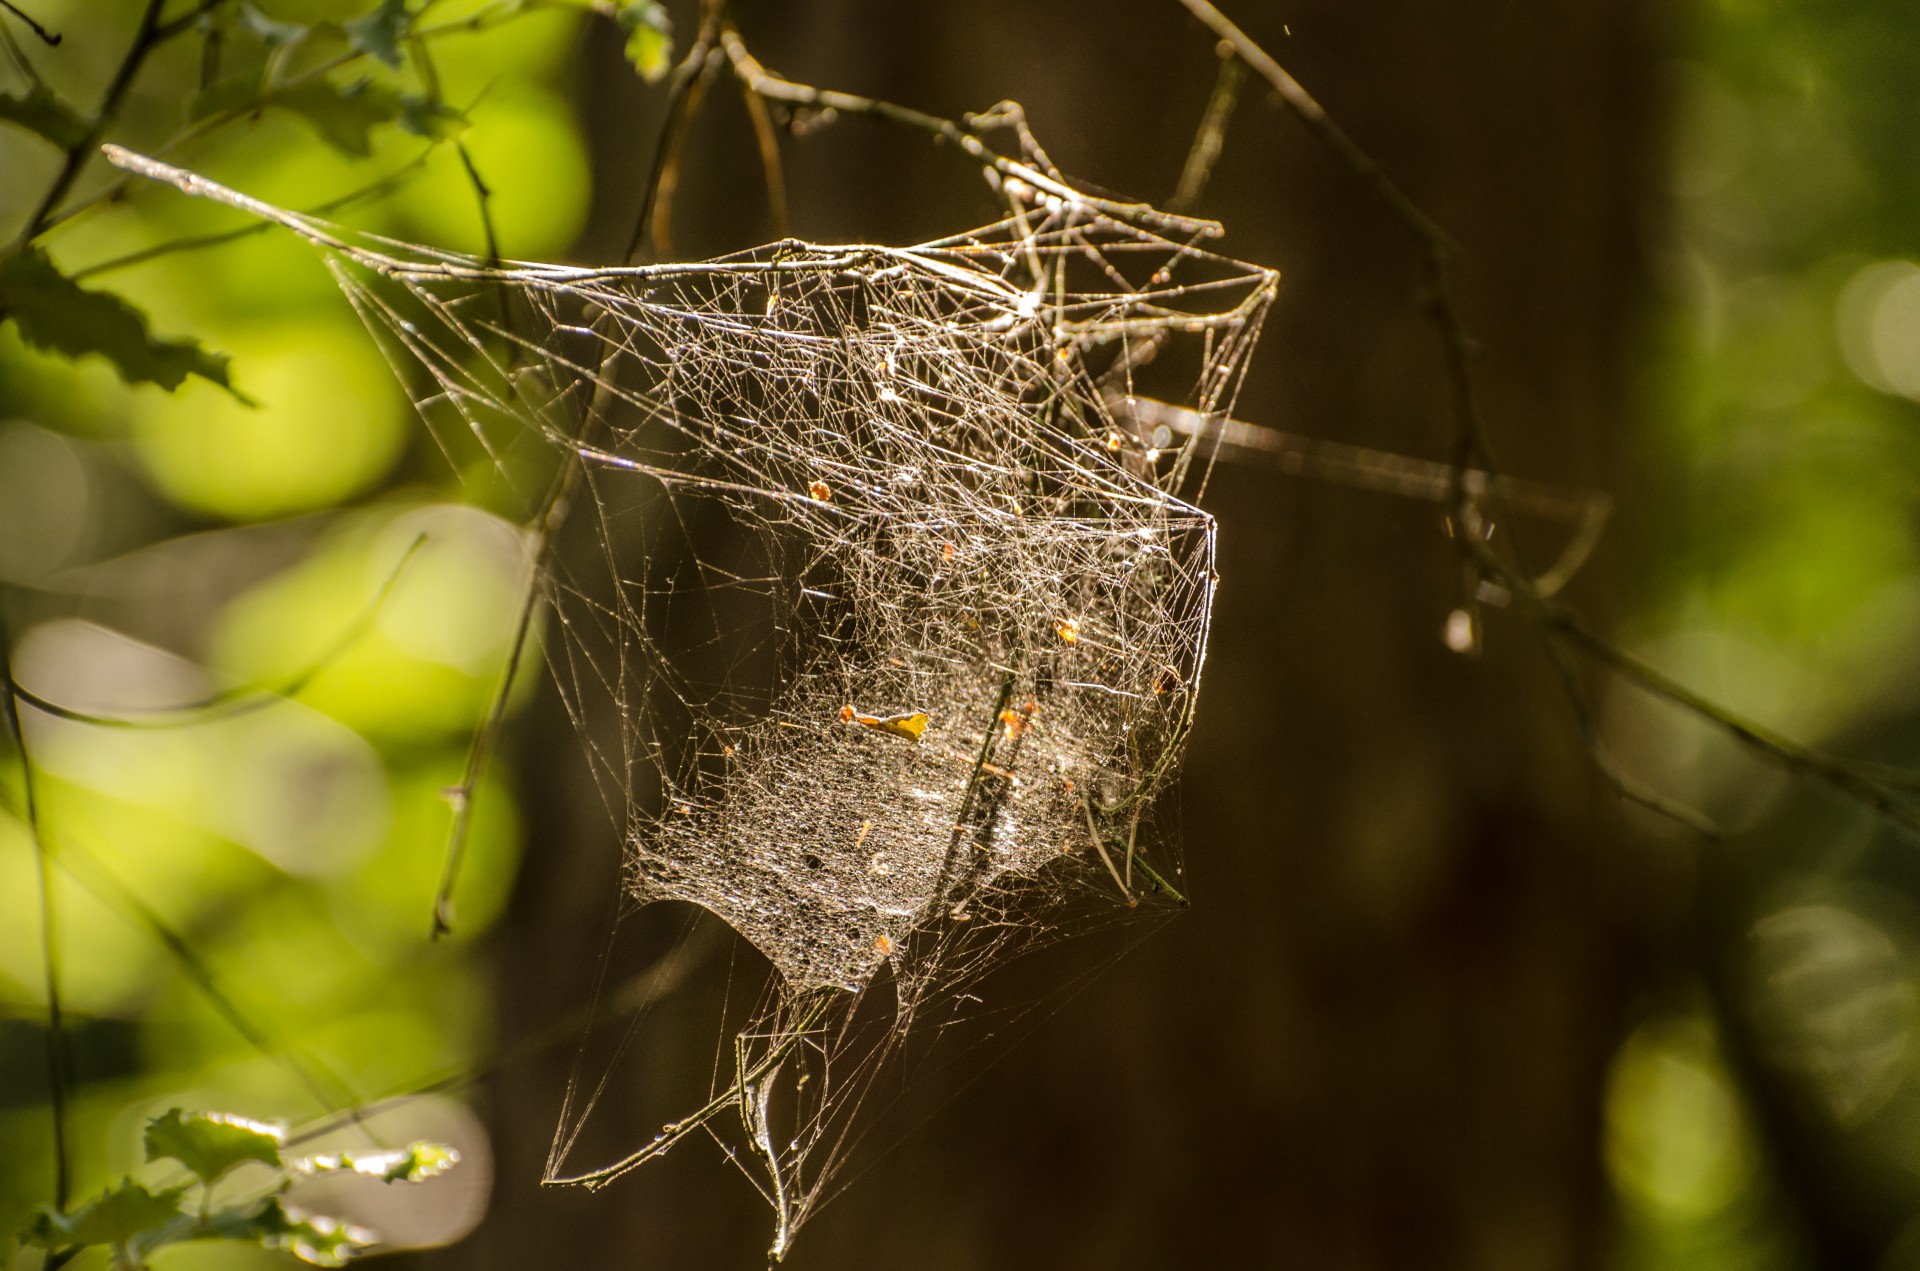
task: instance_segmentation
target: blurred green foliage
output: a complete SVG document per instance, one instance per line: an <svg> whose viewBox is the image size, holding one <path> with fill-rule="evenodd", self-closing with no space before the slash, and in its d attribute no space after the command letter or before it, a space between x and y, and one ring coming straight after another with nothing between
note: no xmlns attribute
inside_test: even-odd
<svg viewBox="0 0 1920 1271"><path fill-rule="evenodd" d="M93 1240L80 1199L138 1172L147 1198L177 1196L134 1152L137 1124L163 1107L224 1108L298 1124L473 1067L491 1048L477 949L506 903L519 853L519 818L504 784L490 774L478 786L453 939L429 941L431 904L470 736L494 699L529 578L523 531L472 504L498 503L497 474L434 448L386 361L309 247L233 212L113 172L93 153L101 140L167 156L284 206L320 209L359 228L481 254L540 258L563 254L584 225L591 193L585 143L563 78L582 38L624 40L637 72L658 79L672 53L671 24L652 0L39 0L21 7L64 39L54 48L0 14L0 636L22 688L60 706L143 725L110 728L22 704L40 838L28 823L26 778L10 736L0 775L0 1143L0 1228L16 1232L37 1205L42 1244ZM49 1031L39 861L46 862L71 1085L68 1194L56 1198L44 1044ZM229 1226L268 1264L311 1236L273 1200L233 1210ZM439 1109L435 1131L484 1158L478 1122ZM148 1222L145 1249L190 1237L167 1203L167 1240ZM457 1239L478 1211L417 1239ZM186 1265L202 1255L166 1251L157 1265ZM169 710L212 697L224 705L202 712ZM381 1133L405 1142L405 1116Z"/></svg>
<svg viewBox="0 0 1920 1271"><path fill-rule="evenodd" d="M377 1241L374 1232L326 1216L311 1214L284 1199L301 1180L347 1171L385 1183L417 1183L440 1176L459 1162L459 1154L443 1145L418 1140L401 1149L332 1153L290 1158L283 1153L283 1128L225 1114L170 1110L148 1122L143 1136L146 1164L185 1168L192 1177L186 1184L152 1189L126 1178L67 1212L42 1205L24 1229L24 1241L45 1251L48 1257L70 1257L98 1247L111 1255L115 1271L138 1271L167 1246L213 1240L237 1242L267 1251L286 1252L312 1265L339 1267ZM216 1198L214 1189L237 1170L260 1165L246 1188L230 1188Z"/></svg>
<svg viewBox="0 0 1920 1271"><path fill-rule="evenodd" d="M1905 3L1816 0L1711 0L1691 10L1686 58L1667 69L1673 111L1655 343L1644 395L1646 466L1666 488L1646 523L1650 600L1633 628L1645 652L1695 686L1751 716L1847 755L1913 768L1914 648L1920 646L1920 294L1920 176L1911 148L1920 131L1920 26ZM1678 792L1714 808L1736 833L1700 857L1678 986L1659 987L1614 1063L1608 1107L1609 1168L1622 1211L1618 1264L1633 1267L1915 1266L1920 1116L1914 1093L1920 881L1905 864L1913 845L1871 814L1758 779L1734 742L1707 726L1663 718L1648 749Z"/></svg>

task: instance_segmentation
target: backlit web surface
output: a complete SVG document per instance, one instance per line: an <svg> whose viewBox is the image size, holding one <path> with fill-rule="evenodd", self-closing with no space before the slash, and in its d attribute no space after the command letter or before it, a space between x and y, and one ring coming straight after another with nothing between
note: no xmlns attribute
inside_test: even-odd
<svg viewBox="0 0 1920 1271"><path fill-rule="evenodd" d="M713 1135L776 1210L775 1255L827 1195L877 1075L910 1036L981 1009L970 988L1013 951L1180 903L1180 861L1160 807L1196 708L1214 586L1214 523L1180 495L1205 472L1203 441L1141 427L1128 403L1149 397L1224 419L1273 290L1273 275L1205 251L1217 227L1083 196L1039 170L996 182L1009 214L997 224L909 249L782 242L706 263L606 270L486 263L339 231L186 179L186 187L268 214L318 243L452 460L502 497L523 489L542 543L547 658L628 845L626 884L636 901L687 901L717 915L771 963L771 986L715 1072L710 1098L618 1162L586 1172L569 1158L593 1093L571 1093L547 1179L602 1184L696 1133Z"/></svg>

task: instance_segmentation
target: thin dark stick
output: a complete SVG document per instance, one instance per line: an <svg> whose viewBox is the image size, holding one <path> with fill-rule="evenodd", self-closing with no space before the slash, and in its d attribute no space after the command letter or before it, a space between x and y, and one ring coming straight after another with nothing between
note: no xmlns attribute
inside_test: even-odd
<svg viewBox="0 0 1920 1271"><path fill-rule="evenodd" d="M1449 254L1458 250L1451 237L1386 175L1379 165L1334 122L1317 100L1285 68L1207 0L1178 0L1186 8L1262 77L1303 122L1359 176L1403 223L1425 242Z"/></svg>
<svg viewBox="0 0 1920 1271"><path fill-rule="evenodd" d="M1222 149L1226 129L1237 104L1246 65L1229 42L1223 41L1220 46L1221 62L1217 78L1182 171L1175 193L1168 203L1168 210L1185 213L1195 211Z"/></svg>
<svg viewBox="0 0 1920 1271"><path fill-rule="evenodd" d="M642 241L651 233L656 258L663 258L670 249L670 206L686 138L708 83L717 68L715 44L724 18L725 0L703 0L701 25L695 41L675 68L670 81L666 114L656 143L642 197L623 260L630 264L637 258Z"/></svg>
<svg viewBox="0 0 1920 1271"><path fill-rule="evenodd" d="M474 194L477 210L482 226L488 266L498 268L502 259L495 223L491 210L491 189L479 172L464 141L455 141L455 148L468 182Z"/></svg>
<svg viewBox="0 0 1920 1271"><path fill-rule="evenodd" d="M783 1039L748 1071L737 1075L735 1084L693 1112L667 1125L643 1147L613 1164L580 1175L542 1178L542 1186L580 1185L595 1192L665 1151L738 1101L740 1089L758 1082L780 1066L818 1023L839 995L836 989L816 990L805 1012Z"/></svg>
<svg viewBox="0 0 1920 1271"><path fill-rule="evenodd" d="M424 533L415 538L366 609L314 660L278 684L242 685L195 701L156 708L136 714L107 714L84 711L57 703L8 680L17 699L44 713L67 721L100 727L132 729L157 729L197 725L233 718L295 697L368 632L392 593L408 563L428 539Z"/></svg>
<svg viewBox="0 0 1920 1271"><path fill-rule="evenodd" d="M63 40L63 35L49 30L9 0L0 0L0 8L13 15L24 24L40 39L50 47L57 47Z"/></svg>
<svg viewBox="0 0 1920 1271"><path fill-rule="evenodd" d="M53 1208L64 1213L69 1198L71 1178L68 1113L68 1070L57 939L57 910L52 890L49 850L41 822L34 770L18 706L7 632L0 626L0 700L20 758L25 819L33 844L40 912L44 982L48 1011L46 1058L53 1125L54 1171Z"/></svg>
<svg viewBox="0 0 1920 1271"><path fill-rule="evenodd" d="M770 72L751 55L736 31L727 28L719 38L735 74L747 88L767 99L820 112L868 116L942 139L985 168L1049 194L1068 199L1124 221L1180 233L1218 234L1218 225L1166 212L1145 204L1123 203L1091 196L1030 165L1010 159L992 150L977 132L964 124L891 102L794 82Z"/></svg>
<svg viewBox="0 0 1920 1271"><path fill-rule="evenodd" d="M754 132L761 161L774 238L785 239L789 233L789 208L778 134L764 98L743 84L742 94Z"/></svg>
<svg viewBox="0 0 1920 1271"><path fill-rule="evenodd" d="M521 606L512 645L486 716L472 737L461 781L445 792L453 808L441 879L434 898L430 935L434 941L452 933L452 898L465 852L473 803L479 782L503 722L511 691L522 662L537 608L546 551L564 513L568 495L581 469L576 455L570 453L564 475L555 481L541 515L532 554L527 594Z"/></svg>
<svg viewBox="0 0 1920 1271"><path fill-rule="evenodd" d="M258 220L230 230L178 238L72 271L69 276L76 281L142 264L168 255L203 250L262 233L276 227L274 222ZM303 217L323 217L365 200L379 197L397 188L419 171L441 143L434 142L403 166L357 189L299 212Z"/></svg>
<svg viewBox="0 0 1920 1271"><path fill-rule="evenodd" d="M164 37L159 34L159 19L166 0L147 0L134 38L110 82L98 113L82 137L67 149L60 169L15 241L15 248L30 242L46 227L50 215L72 186L87 160L117 113L135 77L148 56Z"/></svg>
<svg viewBox="0 0 1920 1271"><path fill-rule="evenodd" d="M85 851L65 834L57 862L71 879L103 902L120 910L122 918L143 930L176 961L187 980L238 1035L264 1057L286 1068L324 1110L353 1105L358 1100L349 1084L322 1061L303 1052L298 1054L270 1036L268 1028L251 1020L235 999L221 986L212 967L186 939L101 861Z"/></svg>
<svg viewBox="0 0 1920 1271"><path fill-rule="evenodd" d="M254 99L219 111L180 129L155 151L156 156L177 153L181 148L239 120L253 118L261 104ZM464 18L414 29L411 38L417 42L428 42L448 34L475 33L497 29L534 8L508 10L493 17L486 9ZM130 178L121 177L57 212L47 211L38 233L57 228L81 214L122 197L130 184ZM367 57L365 52L354 48L316 63L277 86L283 91L319 82L334 72ZM184 29L178 20L163 25L150 43L156 47ZM220 6L226 0L210 0L186 16L193 19Z"/></svg>
<svg viewBox="0 0 1920 1271"><path fill-rule="evenodd" d="M475 792L502 727L511 692L529 644L549 552L567 516L584 468L579 444L569 447L562 469L552 483L535 520L527 588L518 615L514 638L488 711L472 737L461 781L446 792L453 809L440 880L433 901L430 935L436 941L453 930L453 895L464 859ZM676 95L655 147L655 155L628 255L633 255L668 166L667 156L676 130L683 127L684 100L693 78L708 58L702 51L696 67L691 52L675 74ZM603 407L611 389L606 366L617 354L617 346L610 347L592 398L579 424L581 438ZM724 0L709 6L707 21L717 31L724 5ZM596 333L609 318L609 311L604 311L593 324Z"/></svg>
<svg viewBox="0 0 1920 1271"><path fill-rule="evenodd" d="M1544 621L1573 646L1647 691L1716 725L1754 753L1795 774L1812 778L1859 802L1916 837L1920 837L1920 809L1906 799L1882 777L1851 762L1835 758L1795 742L1708 699L1643 660L1599 636L1570 611L1544 601L1540 610Z"/></svg>
<svg viewBox="0 0 1920 1271"><path fill-rule="evenodd" d="M230 0L201 0L201 2L172 20L160 25L156 32L156 43L165 42L187 31L204 16L226 5Z"/></svg>

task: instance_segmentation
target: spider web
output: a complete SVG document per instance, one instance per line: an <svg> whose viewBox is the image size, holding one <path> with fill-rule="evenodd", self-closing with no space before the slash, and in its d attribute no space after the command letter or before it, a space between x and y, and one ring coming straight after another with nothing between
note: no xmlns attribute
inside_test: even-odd
<svg viewBox="0 0 1920 1271"><path fill-rule="evenodd" d="M1015 952L1182 904L1178 849L1163 802L1195 712L1214 588L1214 521L1181 495L1205 477L1201 434L1177 438L1135 402L1169 402L1208 418L1228 416L1275 277L1206 250L1219 227L1079 194L1049 171L1009 164L1001 222L914 248L784 242L704 263L600 270L485 262L337 230L169 170L156 175L280 221L318 244L451 460L558 532L540 574L552 615L547 659L629 851L625 882L635 902L688 901L723 920L771 964L769 988L745 1019L705 1101L614 1165L570 1175L567 1162L599 1092L570 1089L545 1180L601 1186L698 1132L713 1136L774 1206L776 1258L819 1202L860 1133L856 1116L882 1070L914 1034L980 1011L972 986Z"/></svg>

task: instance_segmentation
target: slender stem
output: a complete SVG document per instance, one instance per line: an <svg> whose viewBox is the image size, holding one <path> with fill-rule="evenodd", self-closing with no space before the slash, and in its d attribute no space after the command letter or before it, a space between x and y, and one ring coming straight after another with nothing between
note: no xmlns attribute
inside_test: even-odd
<svg viewBox="0 0 1920 1271"><path fill-rule="evenodd" d="M491 209L492 190L481 175L473 160L469 149L463 141L455 141L455 147L464 172L475 198L476 208L482 227L489 267L498 268L502 258L495 222Z"/></svg>
<svg viewBox="0 0 1920 1271"><path fill-rule="evenodd" d="M1177 0L1264 79L1286 105L1367 184L1397 218L1423 240L1446 252L1457 250L1452 238L1388 177L1375 160L1342 130L1313 96L1269 54L1207 0Z"/></svg>
<svg viewBox="0 0 1920 1271"><path fill-rule="evenodd" d="M1246 65L1227 41L1221 41L1221 63L1215 84L1187 157L1175 193L1167 205L1169 210L1185 213L1195 210L1222 149L1226 129L1237 103Z"/></svg>
<svg viewBox="0 0 1920 1271"><path fill-rule="evenodd" d="M1715 725L1761 757L1790 772L1816 780L1861 803L1916 837L1920 837L1920 810L1881 777L1849 761L1837 759L1800 744L1709 699L1595 633L1567 609L1543 601L1542 614L1551 629L1576 648L1646 690Z"/></svg>
<svg viewBox="0 0 1920 1271"><path fill-rule="evenodd" d="M723 30L720 41L736 76L749 89L764 98L822 113L863 115L934 136L950 144L984 168L1022 182L1039 191L1074 202L1125 221L1180 233L1215 235L1221 231L1214 223L1161 211L1146 204L1116 202L1092 196L1035 167L1002 156L989 147L978 132L962 121L955 121L887 101L793 82L770 72L753 57L735 30Z"/></svg>
<svg viewBox="0 0 1920 1271"><path fill-rule="evenodd" d="M24 24L40 39L50 47L57 47L62 41L64 37L59 33L51 31L9 0L0 0L0 8L11 14Z"/></svg>
<svg viewBox="0 0 1920 1271"><path fill-rule="evenodd" d="M765 1056L723 1093L715 1096L694 1112L668 1124L642 1148L613 1164L581 1175L543 1178L542 1186L581 1185L596 1191L664 1152L740 1099L740 1090L756 1084L775 1068L779 1067L821 1019L839 994L837 990L823 989L818 991L802 1017Z"/></svg>
<svg viewBox="0 0 1920 1271"><path fill-rule="evenodd" d="M144 61L161 40L159 21L166 0L147 0L134 38L111 80L98 112L83 136L67 149L60 169L13 244L16 249L35 239L47 225L51 214L70 189L96 146L113 120Z"/></svg>
<svg viewBox="0 0 1920 1271"><path fill-rule="evenodd" d="M158 26L155 40L156 44L165 42L189 30L203 17L227 5L230 0L200 0L202 1L175 18Z"/></svg>
<svg viewBox="0 0 1920 1271"><path fill-rule="evenodd" d="M41 820L41 810L27 738L22 722L11 661L10 638L0 626L0 702L20 757L24 816L33 844L39 905L44 982L48 1013L46 1059L53 1126L54 1170L53 1205L63 1213L68 1203L71 1181L68 1073L58 945L57 909L52 886L50 851Z"/></svg>
<svg viewBox="0 0 1920 1271"><path fill-rule="evenodd" d="M671 205L684 146L706 88L717 68L715 43L724 17L724 0L703 0L701 25L695 40L674 70L670 82L666 112L624 258L630 264L637 258L642 241L651 235L656 260L665 258L670 252Z"/></svg>
<svg viewBox="0 0 1920 1271"><path fill-rule="evenodd" d="M167 255L192 252L216 247L275 228L274 222L257 220L227 231L178 238L72 271L69 276L76 281L136 266ZM377 198L397 188L419 171L441 143L435 140L405 165L357 189L307 209L299 214L308 217L322 217L371 198Z"/></svg>
<svg viewBox="0 0 1920 1271"><path fill-rule="evenodd" d="M1167 896L1184 909L1190 907L1190 902L1184 894L1174 887L1143 858L1136 862L1136 868L1156 890Z"/></svg>
<svg viewBox="0 0 1920 1271"><path fill-rule="evenodd" d="M67 721L101 727L135 729L169 728L209 723L245 714L295 697L369 632L410 561L428 539L426 533L416 537L365 610L314 660L279 683L242 685L192 702L157 708L138 714L101 714L64 706L14 683L12 690L19 700L44 713Z"/></svg>
<svg viewBox="0 0 1920 1271"><path fill-rule="evenodd" d="M522 3L494 5L463 18L415 28L411 36L416 43L435 40L449 34L475 34L494 29L538 9L573 9L569 4L526 0ZM154 157L166 156L234 122L254 116L261 103L252 100L218 112L181 129L154 151ZM44 217L40 232L58 228L81 214L121 197L130 184L130 178L122 177L107 184L101 190ZM365 58L366 54L358 49L344 52L318 63L278 86L282 92L322 80L331 73Z"/></svg>
<svg viewBox="0 0 1920 1271"><path fill-rule="evenodd" d="M574 445L569 446L561 468L535 518L528 579L519 612L513 642L487 713L472 737L461 781L447 791L454 812L445 848L442 875L434 897L430 934L435 940L452 933L453 895L464 860L474 799L482 773L501 730L512 689L528 646L549 554L571 508L572 499L585 470L582 444L587 430L603 410L611 394L610 364L618 355L618 342L610 342L591 400L580 421ZM656 145L653 165L645 191L636 236L659 192L675 130L681 126L677 111L671 107ZM593 325L597 334L610 319L611 310L603 310ZM676 86L689 82L684 75L676 75ZM710 11L717 28L719 5ZM688 71L691 57L681 64L681 71Z"/></svg>
<svg viewBox="0 0 1920 1271"><path fill-rule="evenodd" d="M1708 839L1719 839L1722 833L1721 827L1703 812L1648 785L1632 775L1620 764L1602 738L1572 662L1571 652L1560 640L1548 639L1546 648L1565 695L1574 713L1576 726L1594 764L1618 796L1688 828Z"/></svg>
<svg viewBox="0 0 1920 1271"><path fill-rule="evenodd" d="M970 772L956 820L956 835L966 828L967 819L971 812L973 799L981 777L992 758L999 731L1001 716L1006 711L1011 700L1015 679L1013 671L1009 671L1004 675L997 697L989 715L980 751Z"/></svg>
<svg viewBox="0 0 1920 1271"><path fill-rule="evenodd" d="M745 1042L746 1036L744 1032L735 1037L736 1079L737 1100L743 1128L750 1150L761 1157L768 1171L776 1217L776 1231L771 1247L773 1261L781 1261L791 1239L792 1223L792 1208L778 1154L772 1145L768 1107L772 1084L778 1076L778 1066L769 1070L755 1082L748 1083L745 1076L747 1069Z"/></svg>
<svg viewBox="0 0 1920 1271"><path fill-rule="evenodd" d="M764 98L742 84L742 94L754 132L761 161L773 234L776 239L785 239L789 233L789 206L778 135Z"/></svg>
<svg viewBox="0 0 1920 1271"><path fill-rule="evenodd" d="M1102 862L1124 897L1132 904L1138 904L1112 859L1096 821L1091 792L1083 792L1083 802L1088 829L1094 846Z"/></svg>
<svg viewBox="0 0 1920 1271"><path fill-rule="evenodd" d="M434 898L430 935L436 941L453 931L452 897L465 854L473 803L479 782L503 722L512 689L525 654L540 594L540 582L549 545L563 518L581 467L576 450L570 450L562 474L554 480L540 515L530 553L529 575L510 649L487 713L472 737L461 780L445 792L453 807L441 878Z"/></svg>

